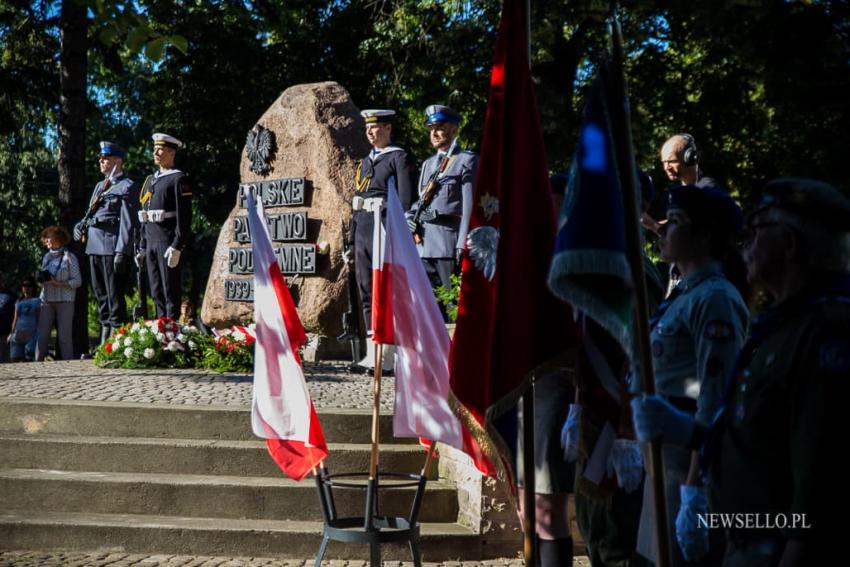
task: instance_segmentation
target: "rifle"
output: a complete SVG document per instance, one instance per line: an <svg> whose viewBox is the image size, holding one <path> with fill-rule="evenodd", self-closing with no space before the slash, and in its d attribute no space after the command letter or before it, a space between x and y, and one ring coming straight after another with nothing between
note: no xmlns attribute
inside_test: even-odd
<svg viewBox="0 0 850 567"><path fill-rule="evenodd" d="M108 190L111 184L117 166L117 162L113 167L109 175L105 180L103 185L100 190L91 201L83 218L78 224L77 226L82 225L81 234L79 241L82 243L86 243L87 231L94 223L94 216L102 201L104 193Z"/></svg>
<svg viewBox="0 0 850 567"><path fill-rule="evenodd" d="M136 280L138 292L138 298L139 302L133 311L133 318L135 322L140 322L148 319L147 300L147 291L145 279L143 275L145 271L145 262L143 261L137 268ZM134 248L135 250L134 257L138 255L141 242L141 227L135 230Z"/></svg>
<svg viewBox="0 0 850 567"><path fill-rule="evenodd" d="M342 317L343 333L336 338L340 341L349 340L351 343L353 362L356 363L361 360L360 351L360 313L358 309L358 288L355 271L350 263L346 265L348 270L347 279L347 288L349 304L348 310L344 312ZM343 253L346 255L350 247L347 236L348 231L344 223L341 223L342 227Z"/></svg>
<svg viewBox="0 0 850 567"><path fill-rule="evenodd" d="M435 215L427 208L435 196L439 187L438 178L444 172L448 165L454 150L457 145L457 136L452 142L448 150L441 160L438 166L429 178L425 188L420 195L419 204L410 223L416 244L422 244L421 224L435 219Z"/></svg>

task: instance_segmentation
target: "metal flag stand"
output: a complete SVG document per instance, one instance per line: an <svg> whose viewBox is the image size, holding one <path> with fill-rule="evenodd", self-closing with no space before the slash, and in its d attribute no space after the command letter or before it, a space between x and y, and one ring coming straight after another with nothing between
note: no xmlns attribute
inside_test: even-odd
<svg viewBox="0 0 850 567"><path fill-rule="evenodd" d="M314 565L319 567L330 541L367 544L370 548L370 567L381 567L380 545L384 543L408 543L415 567L422 567L419 546L420 529L418 518L421 503L427 481L426 475L434 452L433 446L428 448L426 459L420 474L379 472L379 411L382 370L383 344L377 344L374 369L370 466L368 472L351 472L331 474L323 464L315 478L324 524L322 541ZM415 486L416 490L409 515L405 517L382 516L379 505L379 490L405 488ZM333 494L334 487L342 489L366 489L364 516L339 517L336 510ZM384 235L377 239L378 248L373 252L380 258ZM382 478L398 480L385 485L379 483ZM380 218L376 215L376 228L380 223ZM368 481L363 484L364 477Z"/></svg>

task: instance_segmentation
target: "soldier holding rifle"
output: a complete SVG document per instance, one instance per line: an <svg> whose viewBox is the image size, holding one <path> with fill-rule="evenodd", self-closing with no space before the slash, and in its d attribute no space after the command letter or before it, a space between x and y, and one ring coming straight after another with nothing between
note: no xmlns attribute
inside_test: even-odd
<svg viewBox="0 0 850 567"><path fill-rule="evenodd" d="M73 231L75 240L85 243L90 263L92 287L97 300L101 331L101 343L105 342L113 330L128 322L125 296L126 278L132 260L139 191L139 186L122 172L125 150L113 142L104 141L100 144L99 165L101 173L107 177L96 185L84 218L75 226Z"/></svg>
<svg viewBox="0 0 850 567"><path fill-rule="evenodd" d="M437 152L423 163L419 184L419 199L408 212L408 223L417 242L419 252L433 286L451 287L451 274L457 271L465 244L472 209L473 187L478 159L474 153L460 148L457 141L461 117L455 110L443 105L432 105L425 108L426 122L430 132L430 142Z"/></svg>

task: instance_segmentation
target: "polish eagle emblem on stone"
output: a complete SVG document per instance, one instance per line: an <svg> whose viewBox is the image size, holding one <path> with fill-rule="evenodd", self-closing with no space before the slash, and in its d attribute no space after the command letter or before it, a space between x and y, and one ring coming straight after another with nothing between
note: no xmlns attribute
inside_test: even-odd
<svg viewBox="0 0 850 567"><path fill-rule="evenodd" d="M247 156L251 162L250 170L254 173L260 175L265 175L271 168L270 163L273 159L276 148L274 134L273 132L257 124L249 132L247 136L246 143Z"/></svg>
<svg viewBox="0 0 850 567"><path fill-rule="evenodd" d="M470 256L476 268L482 271L488 281L492 281L495 274L497 258L499 236L499 232L495 227L489 226L481 226L472 230L467 237L467 244Z"/></svg>

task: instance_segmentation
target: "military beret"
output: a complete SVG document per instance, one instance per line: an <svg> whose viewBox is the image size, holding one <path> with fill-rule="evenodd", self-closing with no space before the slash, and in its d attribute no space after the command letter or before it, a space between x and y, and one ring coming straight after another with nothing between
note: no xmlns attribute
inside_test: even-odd
<svg viewBox="0 0 850 567"><path fill-rule="evenodd" d="M180 148L184 145L181 141L174 137L170 135L162 133L154 133L152 137L154 142L154 146L163 146L171 148L176 150Z"/></svg>
<svg viewBox="0 0 850 567"><path fill-rule="evenodd" d="M736 232L741 229L743 222L743 216L740 208L726 192L717 187L699 187L692 185L672 186L668 191L667 211L678 209L686 211L693 221L706 221L716 226L729 228Z"/></svg>
<svg viewBox="0 0 850 567"><path fill-rule="evenodd" d="M775 207L806 217L816 219L831 229L844 232L850 232L850 199L828 184L812 179L788 177L776 179L767 183L762 190L760 200L753 214Z"/></svg>
<svg viewBox="0 0 850 567"><path fill-rule="evenodd" d="M369 109L361 111L360 115L365 119L366 124L383 123L390 123L393 116L397 113L393 110L385 109Z"/></svg>
<svg viewBox="0 0 850 567"><path fill-rule="evenodd" d="M425 125L430 126L439 123L446 123L459 124L461 120L460 114L450 107L443 105L430 105L425 110L426 120Z"/></svg>
<svg viewBox="0 0 850 567"><path fill-rule="evenodd" d="M117 144L107 141L99 142L101 156L110 156L114 157L123 158L126 156L126 151L121 147Z"/></svg>

